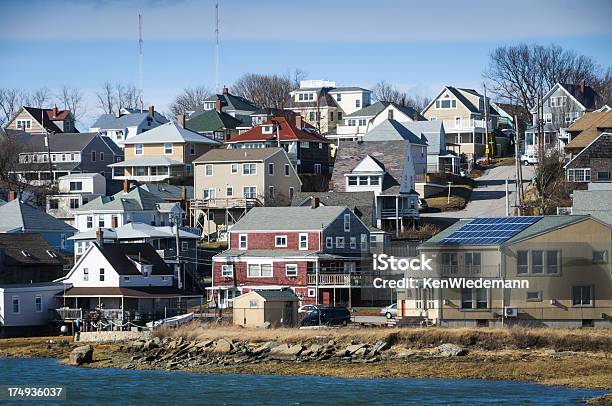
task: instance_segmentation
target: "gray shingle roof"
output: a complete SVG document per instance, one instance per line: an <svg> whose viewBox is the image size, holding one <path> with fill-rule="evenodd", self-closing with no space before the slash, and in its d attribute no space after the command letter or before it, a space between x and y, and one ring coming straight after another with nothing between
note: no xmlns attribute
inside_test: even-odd
<svg viewBox="0 0 612 406"><path fill-rule="evenodd" d="M185 193L187 199L193 199L193 186L178 186L169 184L161 183L149 183L140 186L145 190L167 201L174 201L183 200L184 194ZM186 193L183 191L186 190Z"/></svg>
<svg viewBox="0 0 612 406"><path fill-rule="evenodd" d="M114 114L102 114L90 128L93 128L101 130L110 130L123 129L130 127L138 126L148 118L148 111L140 112L135 112L128 114L124 114L118 117ZM154 119L157 123L162 124L169 122L165 117L157 112L154 112Z"/></svg>
<svg viewBox="0 0 612 406"><path fill-rule="evenodd" d="M406 122L400 123L404 126L411 132L418 136L428 144L428 148L427 149L429 154L440 154L445 152L445 133L443 123L441 120L436 120L432 121L418 121Z"/></svg>
<svg viewBox="0 0 612 406"><path fill-rule="evenodd" d="M164 201L160 198L140 187L135 187L127 193L121 191L112 196L100 196L92 200L75 211L78 212L86 212L100 210L114 210L131 211L154 210L159 210Z"/></svg>
<svg viewBox="0 0 612 406"><path fill-rule="evenodd" d="M164 261L149 243L116 243L108 244L106 243L99 247L101 252L107 260L119 275L141 275L141 273L130 259L146 263L153 265L152 275L174 275L173 271Z"/></svg>
<svg viewBox="0 0 612 406"><path fill-rule="evenodd" d="M65 232L72 235L76 230L75 228L37 208L26 203L23 203L16 198L0 207L0 232L3 233L18 231L34 232L43 231Z"/></svg>
<svg viewBox="0 0 612 406"><path fill-rule="evenodd" d="M573 200L572 213L576 215L592 215L593 217L605 222L608 224L612 224L612 190L575 190L573 193Z"/></svg>
<svg viewBox="0 0 612 406"><path fill-rule="evenodd" d="M0 249L3 253L4 259L4 264L10 266L17 266L21 265L28 266L36 264L47 265L55 265L61 268L63 265L63 258L61 254L53 249L41 235L37 233L16 233L12 234L0 234ZM21 251L27 251L31 256L24 256ZM52 257L47 251L53 252L56 256Z"/></svg>
<svg viewBox="0 0 612 406"><path fill-rule="evenodd" d="M427 145L426 141L424 140L418 135L409 130L404 124L394 120L388 120L388 119L378 124L362 137L363 142L370 141L388 141L405 140L417 145Z"/></svg>
<svg viewBox="0 0 612 406"><path fill-rule="evenodd" d="M145 238L174 238L175 234L173 228L169 226L153 226L143 223L135 223L133 222L114 229L109 229L105 228L103 231L104 239L121 240L125 240ZM86 230L88 231L81 232L68 239L73 240L92 240L96 239L96 230ZM179 229L179 238L195 239L199 239L199 236Z"/></svg>
<svg viewBox="0 0 612 406"><path fill-rule="evenodd" d="M209 137L181 127L176 123L172 122L168 122L145 132L129 137L125 140L125 144L131 144L140 143L144 144L157 143L199 143L219 145L222 143Z"/></svg>
<svg viewBox="0 0 612 406"><path fill-rule="evenodd" d="M52 152L75 151L82 151L95 137L100 136L96 133L58 133L49 135L49 150ZM28 146L28 149L32 152L46 152L47 148L45 144L45 136L39 135L33 135L18 131L7 130L7 134L14 137L17 142Z"/></svg>
<svg viewBox="0 0 612 406"><path fill-rule="evenodd" d="M290 231L313 230L321 230L333 221L344 212L348 208L345 206L320 206L314 210L309 207L256 207L252 209L231 228L231 232L242 231Z"/></svg>
<svg viewBox="0 0 612 406"><path fill-rule="evenodd" d="M185 165L183 162L177 161L164 156L156 155L158 156L143 156L107 165L110 167L121 167L144 166L166 166L181 165Z"/></svg>
<svg viewBox="0 0 612 406"><path fill-rule="evenodd" d="M299 298L290 290L258 290L254 292L267 301L299 301Z"/></svg>
<svg viewBox="0 0 612 406"><path fill-rule="evenodd" d="M203 101L212 101L221 100L222 104L222 111L229 110L236 110L249 111L254 112L258 110L258 107L248 100L239 96L238 96L229 93L225 94L215 94L208 97ZM196 112L189 117L193 117L193 115L198 114L203 110L196 109Z"/></svg>

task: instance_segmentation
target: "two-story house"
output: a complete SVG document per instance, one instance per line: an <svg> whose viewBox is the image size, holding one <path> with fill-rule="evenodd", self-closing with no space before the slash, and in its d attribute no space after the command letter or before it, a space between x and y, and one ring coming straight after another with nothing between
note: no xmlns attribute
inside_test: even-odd
<svg viewBox="0 0 612 406"><path fill-rule="evenodd" d="M510 285L468 286L438 288L422 284L417 288L398 292L398 312L401 317L425 317L440 326L502 326L521 325L543 327L572 327L593 326L610 327L609 309L612 305L612 293L610 255L612 248L612 226L589 216L547 216L543 217L516 217L482 218L461 220L419 246L419 253L431 260L431 270L422 275L443 282L456 277L474 281L482 278L490 283L506 281ZM410 276L422 277L411 272Z"/></svg>
<svg viewBox="0 0 612 406"><path fill-rule="evenodd" d="M125 140L130 137L147 131L169 121L161 114L154 110L154 106L149 106L147 111L123 108L116 114L102 114L89 129L90 132L97 132L108 137L120 147L123 148Z"/></svg>
<svg viewBox="0 0 612 406"><path fill-rule="evenodd" d="M97 197L106 195L106 180L100 173L82 173L63 176L58 179L58 193L46 196L46 209L47 213L71 225L74 225L74 211L91 200Z"/></svg>
<svg viewBox="0 0 612 406"><path fill-rule="evenodd" d="M45 109L23 106L7 124L4 128L14 130L20 130L31 134L64 133L79 133L75 126L75 120L70 110L59 110L56 105L53 109Z"/></svg>
<svg viewBox="0 0 612 406"><path fill-rule="evenodd" d="M204 99L201 105L196 108L192 111L186 111L186 121L193 120L199 115L207 111L216 110L229 115L242 122L244 126L250 126L251 118L249 116L260 109L252 102L242 97L230 93L228 88L224 87L221 94L214 94Z"/></svg>
<svg viewBox="0 0 612 406"><path fill-rule="evenodd" d="M345 206L319 206L316 198L309 207L259 207L251 210L230 229L227 250L213 257L213 281L211 289L218 307L228 307L234 297L251 290L291 288L300 299L301 303L315 303L328 305L351 304L359 303L359 275L368 271L370 262L369 255L369 231L367 226Z"/></svg>
<svg viewBox="0 0 612 406"><path fill-rule="evenodd" d="M135 180L141 182L157 182L172 178L192 176L192 161L197 157L222 144L218 141L181 127L177 123L168 122L143 133L132 136L124 141L125 160L108 166L113 169L113 179L120 179Z"/></svg>
<svg viewBox="0 0 612 406"><path fill-rule="evenodd" d="M202 229L203 233L209 236L223 232L249 210L253 207L264 205L269 206L289 206L294 193L301 191L301 181L285 150L278 148L250 148L214 149L194 160L194 199L191 203L191 225Z"/></svg>
<svg viewBox="0 0 612 406"><path fill-rule="evenodd" d="M305 126L301 116L296 115L294 121L282 116L274 117L233 138L225 143L234 148L259 148L282 147L286 151L289 158L299 174L314 174L327 176L331 174L331 164L330 141L316 133L314 129Z"/></svg>
<svg viewBox="0 0 612 406"><path fill-rule="evenodd" d="M305 80L300 82L300 87L290 92L288 101L285 109L293 111L303 117L305 121L315 127L320 134L326 134L336 129L337 124L344 122L344 117L371 104L371 91L360 87L336 87L336 81L318 80Z"/></svg>
<svg viewBox="0 0 612 406"><path fill-rule="evenodd" d="M375 202L375 218L377 227L386 231L392 231L399 234L404 227L419 220L418 203L418 194L415 190L415 185L418 177L423 177L426 166L426 146L403 141L375 141L356 143L345 143L340 145L337 151L330 189L341 192L350 192L373 191L376 197Z"/></svg>
<svg viewBox="0 0 612 406"><path fill-rule="evenodd" d="M116 162L120 162L123 158L123 152L107 137L94 133L63 133L40 135L33 135L26 133L7 130L7 135L23 146L23 151L19 155L19 169L11 174L35 186L56 182L60 177L75 173L102 173L106 178L110 178L111 174L108 165Z"/></svg>
<svg viewBox="0 0 612 406"><path fill-rule="evenodd" d="M207 109L187 117L183 114L177 115L177 123L181 126L190 130L210 137L221 142L228 140L239 133L239 129L244 127L245 123L231 115L222 111L222 100L217 98L214 109Z"/></svg>
<svg viewBox="0 0 612 406"><path fill-rule="evenodd" d="M474 89L458 88L447 86L420 112L427 120L439 120L443 121L446 134L446 145L448 149L460 154L464 153L470 159L478 159L484 156L486 151L486 134L491 135L497 123L498 113L492 106L488 97L485 102L485 97ZM485 123L485 111L487 116L488 123Z"/></svg>
<svg viewBox="0 0 612 406"><path fill-rule="evenodd" d="M576 190L587 190L589 182L610 182L610 178L612 171L612 132L603 132L597 136L577 153L572 155L572 158L564 166L566 173L566 186L569 192ZM573 145L577 145L581 141L576 139Z"/></svg>

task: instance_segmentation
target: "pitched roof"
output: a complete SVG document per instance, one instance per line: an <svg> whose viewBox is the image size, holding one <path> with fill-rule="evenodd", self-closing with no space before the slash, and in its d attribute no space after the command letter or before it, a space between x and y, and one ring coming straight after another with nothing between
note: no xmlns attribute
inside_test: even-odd
<svg viewBox="0 0 612 406"><path fill-rule="evenodd" d="M163 199L151 193L140 187L135 187L127 193L121 191L112 196L100 196L90 201L74 211L79 212L85 212L101 210L139 211L146 210L159 210L164 203Z"/></svg>
<svg viewBox="0 0 612 406"><path fill-rule="evenodd" d="M298 128L293 120L288 120L283 116L271 118L262 124L258 125L243 133L232 138L226 142L227 144L247 142L264 141L276 139L276 128L281 141L307 141L329 143L330 141L326 138L321 136L315 132L311 132ZM263 133L263 127L273 125L274 129L272 134L267 134Z"/></svg>
<svg viewBox="0 0 612 406"><path fill-rule="evenodd" d="M573 84L563 83L559 84L568 91L572 96L588 110L591 110L596 108L599 101L599 95L591 86L585 85L583 90L580 84Z"/></svg>
<svg viewBox="0 0 612 406"><path fill-rule="evenodd" d="M53 133L48 135L50 152L81 151L96 137L102 137L96 133ZM7 135L14 138L18 143L25 145L32 152L47 152L47 147L45 144L45 136L38 135L34 135L20 131L16 131L7 129ZM109 140L111 144L115 143Z"/></svg>
<svg viewBox="0 0 612 406"><path fill-rule="evenodd" d="M255 290L254 293L260 296L267 301L299 301L299 299L292 290Z"/></svg>
<svg viewBox="0 0 612 406"><path fill-rule="evenodd" d="M226 92L219 94L215 94L208 97L203 100L206 102L221 100L222 106L222 111L227 110L236 110L249 111L253 112L258 110L258 107L254 105L251 101L239 96ZM197 112L193 114L198 114L196 109Z"/></svg>
<svg viewBox="0 0 612 406"><path fill-rule="evenodd" d="M293 96L289 96L289 97L285 104L286 104L287 108L297 109L301 109L317 107L339 107L337 103L333 97L329 93L330 88L319 88L305 89L301 88L294 91L295 92L308 91L308 90L317 92L317 96L316 100L310 101L300 101L296 102Z"/></svg>
<svg viewBox="0 0 612 406"><path fill-rule="evenodd" d="M90 128L95 128L101 130L105 130L122 129L139 125L149 117L148 111L142 111L144 112L128 110L129 114L123 114L118 117L114 114L104 114L100 116ZM168 122L167 118L157 112L154 112L154 120L159 124L163 124Z"/></svg>
<svg viewBox="0 0 612 406"><path fill-rule="evenodd" d="M168 122L145 132L129 137L125 140L125 144L133 144L140 143L144 144L161 143L199 143L219 145L222 143L209 137L181 127L176 122Z"/></svg>
<svg viewBox="0 0 612 406"><path fill-rule="evenodd" d="M263 161L277 153L285 150L282 148L234 148L230 149L213 149L207 152L193 161L193 163L216 162L236 162L259 161Z"/></svg>
<svg viewBox="0 0 612 406"><path fill-rule="evenodd" d="M63 267L63 256L57 251L55 251L39 233L16 233L12 234L0 234L0 250L3 254L5 266L29 266L38 264L43 265L54 265L59 267ZM22 254L22 252L28 253L28 256Z"/></svg>
<svg viewBox="0 0 612 406"><path fill-rule="evenodd" d="M148 298L173 298L186 296L185 291L177 289L173 287L161 287L140 287L136 288L114 287L73 287L65 291L64 296L69 297L86 296L106 296Z"/></svg>
<svg viewBox="0 0 612 406"><path fill-rule="evenodd" d="M293 207L256 207L252 209L237 222L231 229L232 232L249 231L289 231L312 230L321 230L331 223L348 208L345 206L320 206L315 209L308 207Z"/></svg>
<svg viewBox="0 0 612 406"><path fill-rule="evenodd" d="M605 112L587 112L580 118L573 123L566 131L576 136L564 147L567 149L580 148L584 148L596 139L605 129L612 129L612 110Z"/></svg>
<svg viewBox="0 0 612 406"><path fill-rule="evenodd" d="M397 103L386 101L378 101L365 107L350 114L344 116L344 118L361 117L374 117L378 115L390 105L405 114L412 119L414 117L414 113L418 115L418 120L427 120L417 111L409 106L403 106Z"/></svg>
<svg viewBox="0 0 612 406"><path fill-rule="evenodd" d="M408 129L404 124L397 121L387 119L382 122L365 134L362 138L363 142L370 141L386 141L403 140L408 141L413 144L422 145L427 145L427 142L420 137ZM427 121L423 123L430 123Z"/></svg>
<svg viewBox="0 0 612 406"><path fill-rule="evenodd" d="M175 238L175 233L172 226L153 226L148 224L131 222L123 225L123 226L112 229L107 228L103 229L103 233L104 239L119 240L125 240L145 238ZM92 240L96 239L96 230L86 230L88 231L81 232L69 238L71 240ZM179 237L187 239L199 239L199 236L183 230L179 230Z"/></svg>
<svg viewBox="0 0 612 406"><path fill-rule="evenodd" d="M234 129L243 125L242 121L224 112L220 112L215 109L207 110L194 116L191 116L185 120L185 128L197 132L212 132L224 129Z"/></svg>
<svg viewBox="0 0 612 406"><path fill-rule="evenodd" d="M612 226L612 207L609 205L612 200L612 190L574 190L573 195L572 214L579 215L590 215L603 221Z"/></svg>
<svg viewBox="0 0 612 406"><path fill-rule="evenodd" d="M24 106L23 105L23 109L27 111L38 123L44 127L47 131L57 133L61 133L64 131L52 121L63 121L68 118L71 114L70 110L58 110L58 114L54 116L54 109L42 109L34 107ZM41 124L41 116L43 121Z"/></svg>
<svg viewBox="0 0 612 406"><path fill-rule="evenodd" d="M431 121L420 121L402 122L401 124L414 134L415 134L428 145L428 153L435 154L443 153L446 149L445 140L445 132L442 120L435 120Z"/></svg>
<svg viewBox="0 0 612 406"><path fill-rule="evenodd" d="M173 271L164 261L149 243L112 243L110 244L106 243L100 246L96 242L96 246L113 268L119 275L141 275L141 273L132 261L135 261L148 264L153 265L151 275L174 275Z"/></svg>
<svg viewBox="0 0 612 406"><path fill-rule="evenodd" d="M183 200L185 194L187 199L193 199L193 186L178 186L169 184L161 183L149 183L141 186L140 187L149 192L167 201L176 201Z"/></svg>
<svg viewBox="0 0 612 406"><path fill-rule="evenodd" d="M22 203L18 198L0 206L0 232L4 233L24 231L29 232L47 231L62 232L72 234L77 230L66 223L27 203Z"/></svg>
<svg viewBox="0 0 612 406"><path fill-rule="evenodd" d="M157 155L144 155L146 156L141 156L131 159L107 165L110 167L122 167L145 166L168 166L179 165L183 166L185 164L179 161L173 160L165 156Z"/></svg>

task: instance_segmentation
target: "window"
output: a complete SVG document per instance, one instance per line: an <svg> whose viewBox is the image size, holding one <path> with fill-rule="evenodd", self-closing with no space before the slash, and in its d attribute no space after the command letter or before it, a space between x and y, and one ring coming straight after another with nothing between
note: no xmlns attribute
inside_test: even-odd
<svg viewBox="0 0 612 406"><path fill-rule="evenodd" d="M518 251L517 254L517 274L524 274L528 273L528 251Z"/></svg>
<svg viewBox="0 0 612 406"><path fill-rule="evenodd" d="M285 164L284 166L284 170L285 176L290 176L290 164Z"/></svg>
<svg viewBox="0 0 612 406"><path fill-rule="evenodd" d="M318 163L315 163L314 166L314 170L315 174L321 174L322 172L322 165Z"/></svg>
<svg viewBox="0 0 612 406"><path fill-rule="evenodd" d="M344 237L336 237L336 248L344 248Z"/></svg>
<svg viewBox="0 0 612 406"><path fill-rule="evenodd" d="M355 106L356 108L360 108L361 106L361 101L362 100L359 99L355 100Z"/></svg>
<svg viewBox="0 0 612 406"><path fill-rule="evenodd" d="M54 209L58 209L59 205L59 203L58 199L50 199L49 202L49 209L54 210Z"/></svg>
<svg viewBox="0 0 612 406"><path fill-rule="evenodd" d="M294 195L294 187L289 187L289 199L293 199Z"/></svg>
<svg viewBox="0 0 612 406"><path fill-rule="evenodd" d="M205 200L209 200L217 198L216 197L216 189L213 188L203 189L203 197Z"/></svg>
<svg viewBox="0 0 612 406"><path fill-rule="evenodd" d="M462 288L461 291L461 308L464 309L472 309L473 307L472 294L472 289L466 288Z"/></svg>
<svg viewBox="0 0 612 406"><path fill-rule="evenodd" d="M350 249L356 249L357 247L357 241L356 237L350 237Z"/></svg>
<svg viewBox="0 0 612 406"><path fill-rule="evenodd" d="M344 231L346 232L350 232L351 218L350 214L349 213L345 213L347 214L344 214Z"/></svg>
<svg viewBox="0 0 612 406"><path fill-rule="evenodd" d="M326 248L330 249L333 248L333 237L326 237Z"/></svg>
<svg viewBox="0 0 612 406"><path fill-rule="evenodd" d="M281 236L275 236L275 247L287 247L287 236L285 235Z"/></svg>
<svg viewBox="0 0 612 406"><path fill-rule="evenodd" d="M240 234L239 237L239 249L244 250L246 250L248 246L248 235L246 234Z"/></svg>
<svg viewBox="0 0 612 406"><path fill-rule="evenodd" d="M20 313L20 297L18 296L13 296L12 299L12 312L15 313Z"/></svg>
<svg viewBox="0 0 612 406"><path fill-rule="evenodd" d="M369 181L369 177L365 176L360 176L359 179L359 184L360 186L364 186L368 185Z"/></svg>
<svg viewBox="0 0 612 406"><path fill-rule="evenodd" d="M542 291L528 291L526 294L526 300L529 301L542 301Z"/></svg>
<svg viewBox="0 0 612 406"><path fill-rule="evenodd" d="M608 254L607 250L603 250L601 251L593 251L593 256L592 256L594 265L595 264L603 264L608 262Z"/></svg>
<svg viewBox="0 0 612 406"><path fill-rule="evenodd" d="M299 250L308 250L308 234L306 233L300 233L299 236Z"/></svg>
<svg viewBox="0 0 612 406"><path fill-rule="evenodd" d="M379 185L379 180L381 179L377 176L371 176L369 177L370 185Z"/></svg>
<svg viewBox="0 0 612 406"><path fill-rule="evenodd" d="M104 161L104 152L100 152L99 155L99 159L100 161ZM73 158L73 155L71 155L71 158Z"/></svg>
<svg viewBox="0 0 612 406"><path fill-rule="evenodd" d="M476 273L480 273L481 259L481 253L477 252L468 252L464 254L464 263L466 272L472 274Z"/></svg>
<svg viewBox="0 0 612 406"><path fill-rule="evenodd" d="M298 275L298 269L297 264L286 264L285 268L286 272L286 276L290 277L294 277Z"/></svg>
<svg viewBox="0 0 612 406"><path fill-rule="evenodd" d="M273 176L274 174L274 163L268 163L268 175Z"/></svg>
<svg viewBox="0 0 612 406"><path fill-rule="evenodd" d="M551 113L547 113L545 114L544 115L544 119L545 123L552 123L552 115Z"/></svg>
<svg viewBox="0 0 612 406"><path fill-rule="evenodd" d="M96 151L91 151L91 161L94 162L96 161ZM62 161L65 161L65 155L62 155Z"/></svg>
<svg viewBox="0 0 612 406"><path fill-rule="evenodd" d="M104 268L100 268L99 271L99 281L102 282L105 280L105 270Z"/></svg>
<svg viewBox="0 0 612 406"><path fill-rule="evenodd" d="M104 216L99 216L98 221L98 227L103 228L105 227L105 220Z"/></svg>
<svg viewBox="0 0 612 406"><path fill-rule="evenodd" d="M566 124L570 124L577 120L579 118L580 118L582 113L580 112L568 112L570 113L565 113L565 122Z"/></svg>
<svg viewBox="0 0 612 406"><path fill-rule="evenodd" d="M256 164L254 163L246 163L248 164L243 164L243 175L256 175Z"/></svg>
<svg viewBox="0 0 612 406"><path fill-rule="evenodd" d="M130 281L130 277L129 276L125 276L124 275L123 280L127 282Z"/></svg>
<svg viewBox="0 0 612 406"><path fill-rule="evenodd" d="M597 174L597 180L600 181L609 181L610 177L610 173L606 171L598 171Z"/></svg>
<svg viewBox="0 0 612 406"><path fill-rule="evenodd" d="M558 96L556 97L551 97L550 100L550 106L553 107L561 107L566 105L567 97L565 96Z"/></svg>
<svg viewBox="0 0 612 406"><path fill-rule="evenodd" d="M314 122L312 121L316 121L316 113L314 112L310 112L309 115L309 121Z"/></svg>
<svg viewBox="0 0 612 406"><path fill-rule="evenodd" d="M342 101L342 94L340 93L339 92L336 96L336 100L338 101Z"/></svg>
<svg viewBox="0 0 612 406"><path fill-rule="evenodd" d="M93 228L93 216L88 216L87 215L86 220L87 229L89 229Z"/></svg>
<svg viewBox="0 0 612 406"><path fill-rule="evenodd" d="M591 286L574 286L572 289L572 306L591 306L592 304L591 293L592 295L592 290Z"/></svg>
<svg viewBox="0 0 612 406"><path fill-rule="evenodd" d="M535 274L539 274L543 273L543 251L539 250L535 250L531 251L531 272Z"/></svg>
<svg viewBox="0 0 612 406"><path fill-rule="evenodd" d="M366 119L359 119L358 122L358 126L365 126L366 124Z"/></svg>
<svg viewBox="0 0 612 406"><path fill-rule="evenodd" d="M303 141L299 143L301 148L305 148L305 149L309 148L309 142L307 141Z"/></svg>
<svg viewBox="0 0 612 406"><path fill-rule="evenodd" d="M356 186L357 184L357 177L355 176L349 176L348 179L348 185L351 186Z"/></svg>
<svg viewBox="0 0 612 406"><path fill-rule="evenodd" d="M89 281L89 270L88 268L84 268L83 271L83 281Z"/></svg>
<svg viewBox="0 0 612 406"><path fill-rule="evenodd" d="M461 288L461 309L488 309L488 293L486 289L482 288L471 289L469 288Z"/></svg>
<svg viewBox="0 0 612 406"><path fill-rule="evenodd" d="M223 277L227 277L232 278L233 276L233 265L222 265L221 276Z"/></svg>
<svg viewBox="0 0 612 406"><path fill-rule="evenodd" d="M30 129L31 127L31 120L17 120L16 123L18 130L19 128L24 129Z"/></svg>
<svg viewBox="0 0 612 406"><path fill-rule="evenodd" d="M164 146L164 154L167 155L171 155L173 152L173 144L171 143L165 143Z"/></svg>
<svg viewBox="0 0 612 406"><path fill-rule="evenodd" d="M480 289L475 289L476 297L476 308L479 309L484 309L488 308L488 297L487 290L483 288L478 288Z"/></svg>
<svg viewBox="0 0 612 406"><path fill-rule="evenodd" d="M252 299L250 300L249 301L249 308L257 308L258 305L257 300L253 299Z"/></svg>
<svg viewBox="0 0 612 406"><path fill-rule="evenodd" d="M79 206L79 198L70 198L70 208L73 209L77 209Z"/></svg>
<svg viewBox="0 0 612 406"><path fill-rule="evenodd" d="M189 243L186 241L182 241L181 244L181 251L188 251L189 249Z"/></svg>
<svg viewBox="0 0 612 406"><path fill-rule="evenodd" d="M42 296L40 295L36 295L35 298L35 311L39 313L42 312Z"/></svg>
<svg viewBox="0 0 612 406"><path fill-rule="evenodd" d="M559 272L559 251L555 250L548 250L550 251L546 251L546 273L549 274L558 274Z"/></svg>
<svg viewBox="0 0 612 406"><path fill-rule="evenodd" d="M316 289L314 288L308 288L307 293L308 297L316 297Z"/></svg>
<svg viewBox="0 0 612 406"><path fill-rule="evenodd" d="M233 186L227 186L226 189L226 197L233 197Z"/></svg>
<svg viewBox="0 0 612 406"><path fill-rule="evenodd" d="M440 100L436 100L436 109L452 109L456 108L456 101L455 99L445 98L447 99Z"/></svg>
<svg viewBox="0 0 612 406"><path fill-rule="evenodd" d="M134 149L135 147L135 155L142 155L143 153L143 144L135 144Z"/></svg>
<svg viewBox="0 0 612 406"><path fill-rule="evenodd" d="M342 120L343 114L342 112L338 111L337 114L337 120L340 121Z"/></svg>
<svg viewBox="0 0 612 406"><path fill-rule="evenodd" d="M458 258L457 253L448 252L444 252L441 257L442 263L442 272L446 274L456 274L458 271Z"/></svg>
<svg viewBox="0 0 612 406"><path fill-rule="evenodd" d="M256 199L257 198L257 194L256 187L254 186L247 186L243 187L243 194L244 198L252 199Z"/></svg>
<svg viewBox="0 0 612 406"><path fill-rule="evenodd" d="M238 172L238 164L231 164L231 174L237 174Z"/></svg>
<svg viewBox="0 0 612 406"><path fill-rule="evenodd" d="M205 176L213 176L213 166L212 164L209 164L205 165Z"/></svg>
<svg viewBox="0 0 612 406"><path fill-rule="evenodd" d="M247 277L272 277L273 275L272 264L248 264L247 273Z"/></svg>
<svg viewBox="0 0 612 406"><path fill-rule="evenodd" d="M568 169L567 171L568 181L571 182L590 182L591 178L590 173L590 168L582 168L580 169Z"/></svg>
<svg viewBox="0 0 612 406"><path fill-rule="evenodd" d="M460 128L462 123L462 118L460 117L455 117L455 127Z"/></svg>
<svg viewBox="0 0 612 406"><path fill-rule="evenodd" d="M262 127L262 133L265 134L271 134L273 131L273 126L269 125L267 125Z"/></svg>
<svg viewBox="0 0 612 406"><path fill-rule="evenodd" d="M334 111L330 112L330 122L333 122L334 120L334 112L332 112Z"/></svg>
<svg viewBox="0 0 612 406"><path fill-rule="evenodd" d="M361 250L362 251L367 251L368 246L367 241L367 234L361 234L360 246Z"/></svg>
<svg viewBox="0 0 612 406"><path fill-rule="evenodd" d="M71 181L69 184L69 190L72 191L81 191L82 189L82 182L80 181Z"/></svg>

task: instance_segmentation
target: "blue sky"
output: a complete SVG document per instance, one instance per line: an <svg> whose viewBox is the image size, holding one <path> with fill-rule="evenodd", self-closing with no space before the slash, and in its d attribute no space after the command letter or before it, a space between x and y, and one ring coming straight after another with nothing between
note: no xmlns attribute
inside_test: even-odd
<svg viewBox="0 0 612 406"><path fill-rule="evenodd" d="M522 43L555 43L593 57L604 66L612 66L612 27L608 20L612 12L612 0L579 1L574 0L497 2L474 0L465 3L457 1L321 1L266 1L220 0L220 83L228 85L246 72L283 73L296 68L304 69L309 79L333 79L340 85L371 86L382 78L411 93L431 97L445 84L480 88L489 52L498 45ZM143 78L145 101L164 112L174 96L187 86L203 85L214 87L214 0L186 1L144 0L138 1L53 0L0 1L0 53L2 57L0 87L16 87L30 90L45 86L53 90L65 84L82 88L90 105L81 127L88 125L99 112L95 104L95 91L106 81L138 84L137 15L143 13L144 55Z"/></svg>

